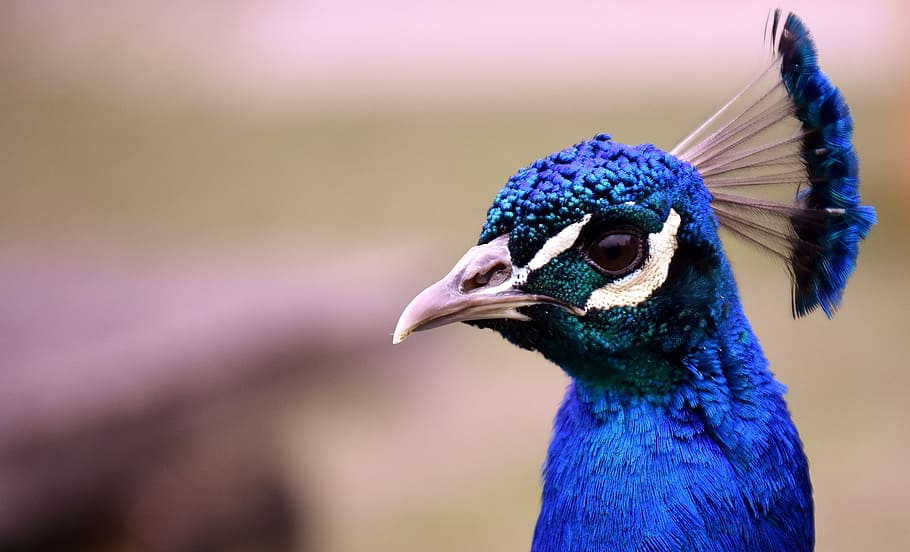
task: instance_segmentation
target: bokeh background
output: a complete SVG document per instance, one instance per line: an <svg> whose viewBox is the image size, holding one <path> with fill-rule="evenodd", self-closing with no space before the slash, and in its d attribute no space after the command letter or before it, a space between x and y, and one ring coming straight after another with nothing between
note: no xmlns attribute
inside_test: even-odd
<svg viewBox="0 0 910 552"><path fill-rule="evenodd" d="M393 349L390 335L401 309L417 291L443 274L475 239L494 193L514 170L538 157L604 130L623 142L671 147L763 67L766 3L466 0L458 3L360 0L100 1L7 0L0 5L0 548L12 550L192 551L199 550L401 551L527 550L539 502L539 472L555 411L567 381L557 368L486 333L459 326L418 335ZM839 1L789 1L814 31L826 71L844 91L854 113L865 201L878 207L880 220L864 247L840 314L791 321L786 276L770 259L733 241L727 241L748 313L782 382L810 458L817 503L818 550L910 550L910 416L907 361L910 178L905 163L910 146L910 12L902 0Z"/></svg>

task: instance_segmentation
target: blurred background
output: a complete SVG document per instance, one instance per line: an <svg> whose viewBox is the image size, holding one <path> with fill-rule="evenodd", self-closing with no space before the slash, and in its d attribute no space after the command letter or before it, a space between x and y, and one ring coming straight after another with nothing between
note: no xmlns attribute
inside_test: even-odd
<svg viewBox="0 0 910 552"><path fill-rule="evenodd" d="M749 80L765 63L764 24L773 3L474 0L449 3L362 0L98 1L7 0L0 5L0 549L13 550L195 551L200 550L399 551L527 550L539 502L539 476L553 417L567 381L557 368L486 333L459 326L419 335L393 349L390 335L400 311L415 293L444 273L475 240L494 194L517 167L603 130L625 143L652 142L668 150ZM727 241L748 312L777 376L789 386L788 400L809 454L816 496L819 551L908 550L910 422L903 341L908 330L908 173L904 162L910 143L909 10L901 0L807 1L786 4L805 19L818 41L823 67L843 90L853 109L865 200L880 212L838 317L791 321L786 276L774 263L736 242Z"/></svg>

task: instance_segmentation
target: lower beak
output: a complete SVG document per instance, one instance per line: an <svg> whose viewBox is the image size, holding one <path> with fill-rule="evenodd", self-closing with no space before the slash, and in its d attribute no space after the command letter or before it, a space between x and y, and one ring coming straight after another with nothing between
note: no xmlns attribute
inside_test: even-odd
<svg viewBox="0 0 910 552"><path fill-rule="evenodd" d="M504 235L488 243L473 247L465 254L445 277L421 292L405 308L394 331L393 344L400 343L413 332L429 329L461 321L488 319L504 319L529 320L528 316L517 310L521 307L544 303L559 305L577 314L584 314L581 310L546 296L530 294L520 289L526 277L526 269L515 269L508 248L508 235Z"/></svg>

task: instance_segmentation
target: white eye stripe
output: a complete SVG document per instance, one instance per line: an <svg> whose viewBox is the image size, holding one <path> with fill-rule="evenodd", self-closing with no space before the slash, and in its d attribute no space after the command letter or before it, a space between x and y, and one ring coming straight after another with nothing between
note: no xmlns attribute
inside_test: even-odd
<svg viewBox="0 0 910 552"><path fill-rule="evenodd" d="M585 305L585 310L594 309L604 310L620 306L635 306L647 299L666 281L672 259L677 247L677 233L681 220L680 216L675 210L671 209L661 231L648 236L649 244L649 256L641 268L592 292Z"/></svg>
<svg viewBox="0 0 910 552"><path fill-rule="evenodd" d="M556 257L570 248L575 243L583 228L590 220L592 215L587 213L583 218L576 222L567 226L554 236L548 239L527 265L527 269L531 271L536 270L544 266Z"/></svg>

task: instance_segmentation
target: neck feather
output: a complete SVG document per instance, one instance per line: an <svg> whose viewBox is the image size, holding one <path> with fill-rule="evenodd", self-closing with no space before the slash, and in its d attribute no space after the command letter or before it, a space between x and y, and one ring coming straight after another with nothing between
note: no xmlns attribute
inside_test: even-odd
<svg viewBox="0 0 910 552"><path fill-rule="evenodd" d="M630 550L636 549L751 550L811 550L814 541L811 492L806 461L800 441L783 399L784 386L775 381L744 316L737 306L719 326L717 334L680 360L679 365L666 367L667 373L687 375L671 388L652 393L627 393L628 389L606 381L592 382L575 379L556 418L545 471L542 507L534 538L533 551Z"/></svg>

